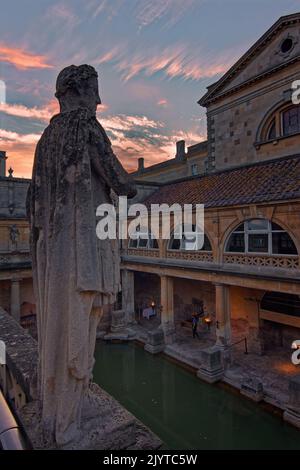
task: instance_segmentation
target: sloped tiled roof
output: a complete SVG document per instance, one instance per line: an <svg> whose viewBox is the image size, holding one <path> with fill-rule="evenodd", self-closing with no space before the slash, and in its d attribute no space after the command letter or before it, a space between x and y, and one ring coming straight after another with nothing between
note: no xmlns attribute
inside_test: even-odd
<svg viewBox="0 0 300 470"><path fill-rule="evenodd" d="M211 174L167 184L162 186L143 201L148 206L151 204L160 204L165 203L170 205L174 203L185 204L203 204L207 207L217 207L241 205L246 205L271 201L280 201L300 198L300 154L271 161L257 163L237 168L222 171Z"/></svg>

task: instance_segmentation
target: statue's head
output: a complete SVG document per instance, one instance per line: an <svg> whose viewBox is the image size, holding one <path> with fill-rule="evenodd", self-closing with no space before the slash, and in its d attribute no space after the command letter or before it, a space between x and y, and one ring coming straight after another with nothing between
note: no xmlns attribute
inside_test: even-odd
<svg viewBox="0 0 300 470"><path fill-rule="evenodd" d="M78 66L72 65L65 68L58 75L56 83L56 91L55 95L59 101L61 112L67 111L81 107L88 108L92 113L96 112L97 107L101 102L98 89L98 75L95 69L89 65L86 64Z"/></svg>

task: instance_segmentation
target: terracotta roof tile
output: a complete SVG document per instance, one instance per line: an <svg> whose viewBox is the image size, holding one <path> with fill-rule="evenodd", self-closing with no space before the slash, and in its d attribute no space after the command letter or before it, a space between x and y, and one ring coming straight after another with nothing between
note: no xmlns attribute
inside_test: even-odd
<svg viewBox="0 0 300 470"><path fill-rule="evenodd" d="M293 199L300 198L300 155L295 155L270 161L257 163L252 165L231 169L167 184L161 187L144 200L145 205L166 203L170 205L174 203L187 204L203 204L207 207L219 207L237 205L246 205L256 203Z"/></svg>

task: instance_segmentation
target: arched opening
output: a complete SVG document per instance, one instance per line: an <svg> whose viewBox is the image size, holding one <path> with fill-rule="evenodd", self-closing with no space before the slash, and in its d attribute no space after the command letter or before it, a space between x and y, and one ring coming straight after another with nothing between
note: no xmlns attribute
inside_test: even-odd
<svg viewBox="0 0 300 470"><path fill-rule="evenodd" d="M258 133L258 143L262 143L270 141L300 133L300 105L291 105L290 102L279 106L275 109L276 110L272 109L260 125Z"/></svg>
<svg viewBox="0 0 300 470"><path fill-rule="evenodd" d="M137 236L134 238L130 238L128 245L129 248L144 249L155 249L157 250L159 248L157 240L151 232L149 231L144 227L140 227L137 231Z"/></svg>
<svg viewBox="0 0 300 470"><path fill-rule="evenodd" d="M182 225L181 230L177 227L174 231L170 239L168 246L168 250L177 250L179 251L184 250L212 252L212 249L210 241L206 234L203 234L203 231L198 228L194 225L192 225L192 230L189 232L185 231ZM174 234L180 234L178 236Z"/></svg>
<svg viewBox="0 0 300 470"><path fill-rule="evenodd" d="M278 224L265 219L251 219L240 224L230 235L225 246L225 253L232 253L261 254L270 255L298 255L297 249L292 239L286 230L285 230Z"/></svg>

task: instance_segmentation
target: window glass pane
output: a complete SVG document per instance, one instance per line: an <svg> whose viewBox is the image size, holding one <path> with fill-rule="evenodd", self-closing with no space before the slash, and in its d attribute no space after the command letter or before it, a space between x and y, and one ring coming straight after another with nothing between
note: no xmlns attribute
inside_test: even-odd
<svg viewBox="0 0 300 470"><path fill-rule="evenodd" d="M158 249L158 243L156 239L150 239L150 247L154 249Z"/></svg>
<svg viewBox="0 0 300 470"><path fill-rule="evenodd" d="M147 246L148 242L148 239L144 238L139 238L138 245L139 248L143 248Z"/></svg>
<svg viewBox="0 0 300 470"><path fill-rule="evenodd" d="M283 228L277 224L273 222L272 223L272 230L274 230L279 231L277 230L283 231Z"/></svg>
<svg viewBox="0 0 300 470"><path fill-rule="evenodd" d="M181 241L182 240L173 238L172 237L170 245L170 249L174 249L178 250L180 249L180 245Z"/></svg>
<svg viewBox="0 0 300 470"><path fill-rule="evenodd" d="M136 248L137 246L137 239L130 239L129 242L129 247L132 248Z"/></svg>
<svg viewBox="0 0 300 470"><path fill-rule="evenodd" d="M267 139L274 139L276 136L276 131L275 120L273 120L269 128L268 135L267 134Z"/></svg>
<svg viewBox="0 0 300 470"><path fill-rule="evenodd" d="M256 230L268 230L268 221L264 219L254 219L247 222L249 231Z"/></svg>
<svg viewBox="0 0 300 470"><path fill-rule="evenodd" d="M249 234L248 239L248 251L250 252L263 253L267 253L268 251L268 234Z"/></svg>
<svg viewBox="0 0 300 470"><path fill-rule="evenodd" d="M230 238L227 244L227 248L226 251L231 252L245 252L245 235L243 234L233 233Z"/></svg>
<svg viewBox="0 0 300 470"><path fill-rule="evenodd" d="M272 253L275 254L288 254L297 255L297 250L295 245L288 233L284 232L276 232L272 234Z"/></svg>
<svg viewBox="0 0 300 470"><path fill-rule="evenodd" d="M208 235L204 235L204 243L202 248L201 251L212 251L211 245L209 240L207 236Z"/></svg>
<svg viewBox="0 0 300 470"><path fill-rule="evenodd" d="M299 106L295 106L282 113L284 114L283 115L283 134L286 135L298 132L300 131L299 112L300 108Z"/></svg>
<svg viewBox="0 0 300 470"><path fill-rule="evenodd" d="M234 231L235 232L244 232L244 223L243 223L239 225Z"/></svg>

